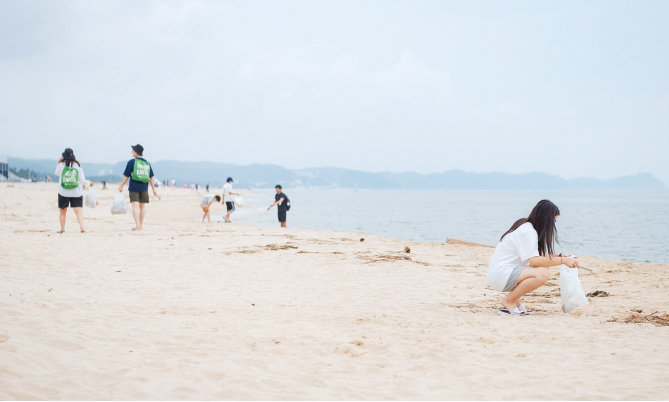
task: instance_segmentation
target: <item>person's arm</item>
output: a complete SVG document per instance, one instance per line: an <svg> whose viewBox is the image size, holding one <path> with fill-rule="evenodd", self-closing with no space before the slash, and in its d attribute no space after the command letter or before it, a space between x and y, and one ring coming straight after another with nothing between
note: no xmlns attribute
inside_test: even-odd
<svg viewBox="0 0 669 402"><path fill-rule="evenodd" d="M530 266L535 267L547 267L558 266L563 264L571 268L577 268L580 266L579 261L575 258L563 255L561 256L536 256L528 259Z"/></svg>
<svg viewBox="0 0 669 402"><path fill-rule="evenodd" d="M129 178L128 176L124 176L124 177L119 187L119 192L122 192L125 185Z"/></svg>
<svg viewBox="0 0 669 402"><path fill-rule="evenodd" d="M154 196L158 196L155 186L154 181L155 183L155 180L153 176L151 177L149 182L153 191Z"/></svg>
<svg viewBox="0 0 669 402"><path fill-rule="evenodd" d="M55 171L55 175L58 176L59 176L62 171L63 167L61 164L63 162L64 158L62 157L60 157L57 163L57 165Z"/></svg>
<svg viewBox="0 0 669 402"><path fill-rule="evenodd" d="M267 210L269 211L271 208L278 204L280 205L283 201L284 199L282 196L281 198L270 205Z"/></svg>
<svg viewBox="0 0 669 402"><path fill-rule="evenodd" d="M551 258L558 258L563 257L563 258L572 256L572 254L567 252L561 252L563 253L555 254L550 254ZM573 257L575 257L574 255Z"/></svg>
<svg viewBox="0 0 669 402"><path fill-rule="evenodd" d="M119 187L119 192L122 192L124 186L129 179L132 173L132 171L134 164L134 160L135 159L131 160L127 163L123 174L124 178L121 183Z"/></svg>
<svg viewBox="0 0 669 402"><path fill-rule="evenodd" d="M80 174L79 177L79 181L82 187L82 189L86 189L89 187L88 184L87 180L85 179L85 175L83 170L80 166L79 170Z"/></svg>

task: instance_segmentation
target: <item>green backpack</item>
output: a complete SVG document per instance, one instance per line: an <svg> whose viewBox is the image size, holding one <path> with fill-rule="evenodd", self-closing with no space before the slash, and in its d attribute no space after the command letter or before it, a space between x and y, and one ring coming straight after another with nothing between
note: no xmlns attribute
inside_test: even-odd
<svg viewBox="0 0 669 402"><path fill-rule="evenodd" d="M150 163L144 160L136 158L134 161L134 165L132 173L132 179L144 183L148 183L150 180Z"/></svg>
<svg viewBox="0 0 669 402"><path fill-rule="evenodd" d="M61 176L61 186L65 189L72 189L77 188L79 184L78 171L76 168L68 167L64 167Z"/></svg>

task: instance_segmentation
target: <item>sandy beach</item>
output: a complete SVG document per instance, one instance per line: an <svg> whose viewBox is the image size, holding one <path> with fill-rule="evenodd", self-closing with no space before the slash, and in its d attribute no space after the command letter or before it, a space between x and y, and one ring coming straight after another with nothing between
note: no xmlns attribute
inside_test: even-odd
<svg viewBox="0 0 669 402"><path fill-rule="evenodd" d="M497 316L499 294L487 288L486 273L493 247L463 243L419 243L355 233L257 227L233 223L199 223L201 191L160 188L161 200L151 200L143 232L133 232L131 215L112 215L109 208L117 186L97 191L101 205L95 209L84 207L87 233L80 233L73 213L69 210L66 233L59 235L56 184L0 183L0 201L0 399L196 399L543 399L669 399L669 372L669 265L617 261L581 256L582 264L594 272L580 271L584 292L604 291L608 296L591 297L588 305L565 315L560 305L558 268L549 282L523 300L535 313L528 317ZM212 213L222 214L225 207L217 205Z"/></svg>

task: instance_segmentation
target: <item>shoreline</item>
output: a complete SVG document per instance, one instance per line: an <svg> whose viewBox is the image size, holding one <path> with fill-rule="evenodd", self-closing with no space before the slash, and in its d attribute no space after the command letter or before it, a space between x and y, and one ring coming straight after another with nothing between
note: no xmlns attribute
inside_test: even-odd
<svg viewBox="0 0 669 402"><path fill-rule="evenodd" d="M645 243L646 247L645 252L635 251L639 250L639 246L630 248L630 246L625 247L619 244L617 248L615 248L617 241L612 243L605 247L598 253L591 244L594 237L591 236L582 242L567 242L563 246L578 255L599 256L610 260L657 264L669 264L659 248L662 245L653 240L649 243ZM442 244L450 241L477 244L483 244L491 247L495 247L497 243L497 238L490 243L471 240L471 237L453 235L453 230L449 233L443 233L443 239L441 233L437 233L433 230L428 230L429 235L424 234L415 236L403 235L397 232L402 227L394 227L390 226L371 232L363 232L379 236L399 240L425 242ZM247 205L238 209L237 214L243 214L244 218L236 218L242 219L242 223L265 228L271 228L275 226L275 219L270 219L264 222L260 222L259 215L265 212L264 203L257 204L258 200L257 196L261 190L268 192L267 189L249 188L237 189L243 193ZM297 229L321 230L325 232L334 230L338 231L354 233L364 233L361 231L346 227L351 225L334 225L339 227L335 229L328 229L326 222L319 221L314 215L307 212L307 215L300 215L302 220L302 225L296 226L292 226L296 222L289 217L289 228ZM197 190L191 188L169 187L161 187L158 193L165 192L182 197L192 193L196 197L201 197L206 193L202 187ZM55 183L2 183L1 185L12 187L16 185L31 186L54 186L53 191L55 193ZM220 219L225 213L225 208L221 209L219 205L214 205L212 216L214 220ZM108 189L112 194L116 194L116 185L109 183ZM209 192L215 193L221 191L221 189L213 186ZM193 214L189 217L196 222L199 219L198 214ZM369 226L374 227L374 220L365 222ZM499 222L495 225L506 229L506 223L499 226ZM249 205L250 200L256 201L256 205ZM100 190L99 185L94 188L98 194ZM92 211L85 206L84 213ZM240 224L240 220L235 220L235 224ZM576 234L577 238L584 233ZM313 224L318 221L321 224ZM375 192L378 190L370 190L369 191ZM273 214L273 211L268 214Z"/></svg>
<svg viewBox="0 0 669 402"><path fill-rule="evenodd" d="M52 187L0 187L1 239L0 262L0 399L602 399L667 399L669 388L665 380L668 357L669 265L580 257L592 273L580 273L585 292L605 291L608 296L590 297L590 303L568 315L561 312L557 269L547 284L523 300L535 313L528 317L504 317L496 315L500 293L487 289L486 272L493 248L470 244L417 242L357 233L231 224L193 222L199 194L177 191L149 203L145 231L133 233L131 215L111 215L108 208L85 209L88 233L81 234L70 210L65 234L57 235L57 210ZM108 206L116 190L97 193ZM549 372L560 377L560 381L545 381Z"/></svg>

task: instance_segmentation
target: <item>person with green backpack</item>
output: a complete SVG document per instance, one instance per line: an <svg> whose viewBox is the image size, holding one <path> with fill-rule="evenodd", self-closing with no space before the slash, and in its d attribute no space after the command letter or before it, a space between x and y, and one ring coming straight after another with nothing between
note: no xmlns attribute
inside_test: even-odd
<svg viewBox="0 0 669 402"><path fill-rule="evenodd" d="M130 180L128 188L129 192L129 197L132 208L132 213L135 224L134 230L143 230L143 223L146 212L145 204L149 203L148 187L150 183L154 196L158 196L154 183L154 174L150 163L142 157L144 148L139 144L131 146L133 159L129 160L124 171L124 178L119 187L119 192L122 192L126 182Z"/></svg>
<svg viewBox="0 0 669 402"><path fill-rule="evenodd" d="M84 225L84 221L82 212L83 200L82 186L87 184L83 170L80 163L76 160L72 148L66 148L57 164L55 175L59 176L58 187L58 205L60 212L59 221L60 219L60 231L57 233L63 233L65 229L66 218L66 214L68 206L72 207L79 223L81 233L85 232Z"/></svg>

